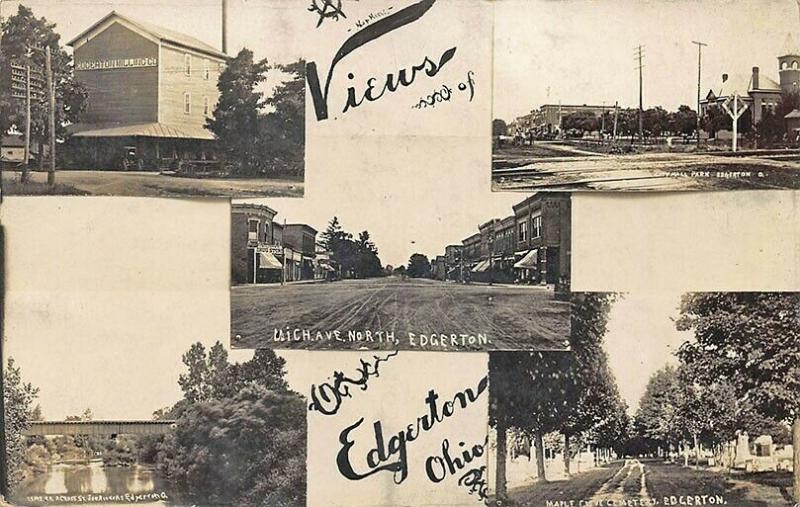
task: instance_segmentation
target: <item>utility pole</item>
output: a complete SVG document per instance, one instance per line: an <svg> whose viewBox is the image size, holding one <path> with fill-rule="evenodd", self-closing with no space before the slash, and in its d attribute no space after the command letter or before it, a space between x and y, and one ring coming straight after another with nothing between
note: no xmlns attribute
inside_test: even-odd
<svg viewBox="0 0 800 507"><path fill-rule="evenodd" d="M222 53L227 53L227 0L222 0L222 48Z"/></svg>
<svg viewBox="0 0 800 507"><path fill-rule="evenodd" d="M284 245L284 239L286 232L286 219L284 218L283 222L283 226L281 240L281 249L283 254L282 259L282 271L281 286L285 285L286 281L286 249Z"/></svg>
<svg viewBox="0 0 800 507"><path fill-rule="evenodd" d="M605 122L605 113L606 115L605 101L602 102L601 115L601 125L600 134L601 144L604 144Z"/></svg>
<svg viewBox="0 0 800 507"><path fill-rule="evenodd" d="M639 45L634 49L636 50L635 57L638 61L637 67L639 75L639 117L638 134L640 143L643 144L643 72L642 70L644 66L642 62L643 58L643 45Z"/></svg>
<svg viewBox="0 0 800 507"><path fill-rule="evenodd" d="M613 136L613 141L616 141L617 136L618 118L618 114L619 110L618 105L618 101L615 101L614 112Z"/></svg>
<svg viewBox="0 0 800 507"><path fill-rule="evenodd" d="M51 52L49 44L45 49L46 53L46 75L49 98L49 144L50 166L47 179L48 185L53 186L55 182L56 150L55 141L55 85L52 71Z"/></svg>
<svg viewBox="0 0 800 507"><path fill-rule="evenodd" d="M698 69L697 92L697 104L696 125L697 145L699 149L700 143L700 137L701 121L700 116L701 84L701 59L702 47L707 46L707 44L702 42L696 41L692 41L692 43L698 46Z"/></svg>
<svg viewBox="0 0 800 507"><path fill-rule="evenodd" d="M30 144L31 122L31 71L29 63L26 67L26 106L25 129L25 140L24 163L21 179L23 183L27 182L29 178Z"/></svg>

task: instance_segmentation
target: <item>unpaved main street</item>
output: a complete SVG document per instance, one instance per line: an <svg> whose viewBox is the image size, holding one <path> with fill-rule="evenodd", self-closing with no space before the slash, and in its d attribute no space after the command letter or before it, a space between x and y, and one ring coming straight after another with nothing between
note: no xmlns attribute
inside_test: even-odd
<svg viewBox="0 0 800 507"><path fill-rule="evenodd" d="M370 280L345 280L331 283L242 286L233 288L231 297L232 347L262 347L325 349L352 349L471 350L496 350L519 349L542 350L565 349L570 327L570 306L568 302L555 300L552 290L540 287L493 286L390 277ZM309 331L312 335L338 330L343 336L344 342L335 339L274 341L274 332L287 329L291 332L297 329ZM347 341L347 331L393 332L397 342L375 340ZM472 336L484 335L489 339L486 345L461 344L461 334ZM448 336L444 343L422 345L423 337L434 334ZM457 335L457 346L450 339L451 335ZM409 332L417 337L409 340Z"/></svg>

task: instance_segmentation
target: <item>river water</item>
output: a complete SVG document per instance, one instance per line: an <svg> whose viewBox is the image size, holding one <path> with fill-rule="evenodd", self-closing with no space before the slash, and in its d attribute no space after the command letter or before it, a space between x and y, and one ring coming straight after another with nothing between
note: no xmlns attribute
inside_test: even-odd
<svg viewBox="0 0 800 507"><path fill-rule="evenodd" d="M106 467L100 462L94 461L88 464L53 464L46 474L39 475L18 487L13 495L17 502L23 505L74 505L124 503L134 503L138 505L176 505L165 499L173 499L172 488L152 467L137 465L126 467Z"/></svg>

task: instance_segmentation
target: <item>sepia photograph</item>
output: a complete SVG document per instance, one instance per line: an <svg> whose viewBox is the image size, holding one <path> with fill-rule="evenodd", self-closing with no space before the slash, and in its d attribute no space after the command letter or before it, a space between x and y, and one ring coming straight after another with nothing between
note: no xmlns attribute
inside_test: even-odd
<svg viewBox="0 0 800 507"><path fill-rule="evenodd" d="M301 51L287 38L268 38L263 34L287 29L305 10L282 9L277 3L249 4L241 0L224 0L199 4L185 0L158 3L136 0L132 2L79 3L5 0L0 3L2 34L0 49L0 129L2 144L2 191L8 195L106 195L168 197L302 196L304 192L305 152L305 62Z"/></svg>
<svg viewBox="0 0 800 507"><path fill-rule="evenodd" d="M371 220L375 228L366 229L364 216L345 223L333 209L326 219L323 211L306 206L290 206L296 211L284 211L276 204L233 203L231 221L231 347L263 347L317 349L391 349L467 351L564 348L569 328L569 300L571 221L570 195L554 193L540 193L521 199L513 193L473 205L476 213L484 212L480 223L448 227L447 220L465 222L450 216L442 217L440 223L382 220Z"/></svg>
<svg viewBox="0 0 800 507"><path fill-rule="evenodd" d="M800 496L800 418L798 414L798 358L800 354L800 293L705 292L701 293L574 293L570 352L490 352L489 368L490 388L489 487L490 505L585 506L616 505L734 505L738 507L792 507Z"/></svg>
<svg viewBox="0 0 800 507"><path fill-rule="evenodd" d="M176 506L180 505L305 506L306 435L305 398L290 389L286 379L285 361L271 350L229 352L219 341L209 345L197 341L180 354L155 361L147 351L121 353L125 347L106 346L108 357L102 364L92 366L93 377L121 379L120 370L127 376L125 387L114 382L94 382L83 387L92 392L83 399L79 392L64 393L62 380L46 372L70 363L75 367L85 367L87 361L70 356L55 357L44 350L46 340L7 360L4 373L6 460L8 468L9 500L20 506L137 504ZM121 397L131 389L160 394L133 400ZM175 393L170 404L158 407L162 392ZM85 342L74 345L72 354L88 356ZM178 377L171 386L170 377Z"/></svg>
<svg viewBox="0 0 800 507"><path fill-rule="evenodd" d="M587 3L578 1L502 0L495 3L494 74L492 137L492 185L497 191L567 190L660 191L766 189L800 189L800 4L794 0L750 0L681 2L624 0Z"/></svg>

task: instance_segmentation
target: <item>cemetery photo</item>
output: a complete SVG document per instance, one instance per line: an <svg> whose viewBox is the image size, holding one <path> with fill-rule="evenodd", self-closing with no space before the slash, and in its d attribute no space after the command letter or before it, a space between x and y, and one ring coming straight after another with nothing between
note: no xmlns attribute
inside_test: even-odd
<svg viewBox="0 0 800 507"><path fill-rule="evenodd" d="M734 505L738 507L792 507L800 497L800 376L797 359L800 355L800 293L723 292L719 293L574 293L570 352L489 352L490 428L488 460L490 505Z"/></svg>
<svg viewBox="0 0 800 507"><path fill-rule="evenodd" d="M106 195L168 197L302 196L304 192L305 154L305 60L290 39L265 39L262 34L290 24L305 11L225 0L200 5L186 0L157 3L136 0L132 2L83 3L1 2L2 38L0 48L0 122L2 189L6 195Z"/></svg>
<svg viewBox="0 0 800 507"><path fill-rule="evenodd" d="M262 203L236 202L232 205L231 240L231 346L315 349L395 349L453 351L565 349L569 328L569 296L571 233L571 203L569 194L543 193L528 196L493 194L472 204L471 216L455 213L434 217L420 209L401 216L382 215L369 217L361 213L342 215L331 202L319 207L286 200Z"/></svg>
<svg viewBox="0 0 800 507"><path fill-rule="evenodd" d="M800 4L793 0L740 0L721 10L716 2L642 2L604 0L587 5L579 1L507 0L495 5L494 85L492 135L492 184L495 191L531 191L537 189L630 191L672 191L800 188ZM596 23L600 16L613 22Z"/></svg>

